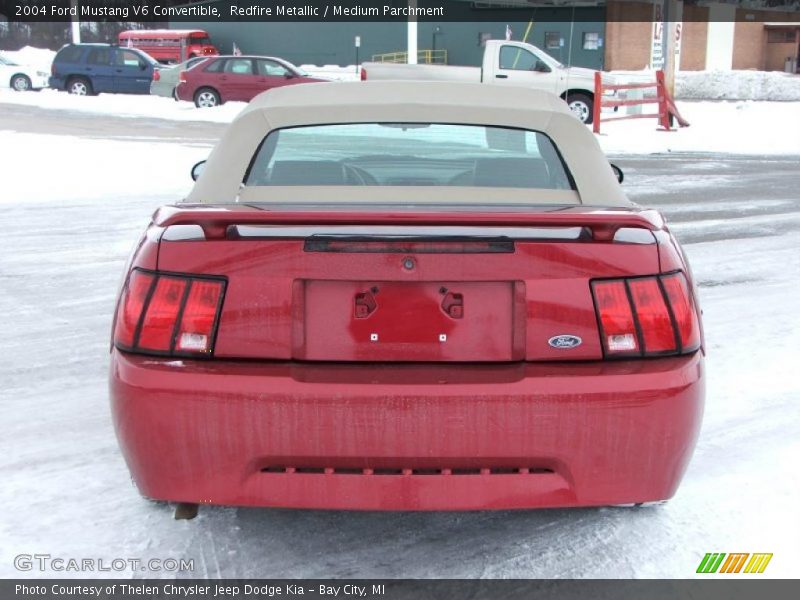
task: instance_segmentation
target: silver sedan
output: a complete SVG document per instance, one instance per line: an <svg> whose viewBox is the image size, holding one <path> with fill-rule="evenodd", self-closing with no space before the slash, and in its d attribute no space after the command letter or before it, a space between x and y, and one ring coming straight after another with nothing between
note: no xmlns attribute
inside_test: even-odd
<svg viewBox="0 0 800 600"><path fill-rule="evenodd" d="M161 68L157 71L157 75L155 75L150 87L150 94L166 97L171 97L177 99L175 95L175 89L179 81L179 77L181 72L192 68L205 60L209 57L194 57L184 62L170 67Z"/></svg>

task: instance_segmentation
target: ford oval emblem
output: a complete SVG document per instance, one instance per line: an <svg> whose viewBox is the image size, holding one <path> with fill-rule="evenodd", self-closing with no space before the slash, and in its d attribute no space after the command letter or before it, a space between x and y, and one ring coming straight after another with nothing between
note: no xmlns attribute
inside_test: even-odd
<svg viewBox="0 0 800 600"><path fill-rule="evenodd" d="M564 334L551 337L548 341L548 343L551 347L559 349L569 349L577 347L582 343L582 339L579 336Z"/></svg>

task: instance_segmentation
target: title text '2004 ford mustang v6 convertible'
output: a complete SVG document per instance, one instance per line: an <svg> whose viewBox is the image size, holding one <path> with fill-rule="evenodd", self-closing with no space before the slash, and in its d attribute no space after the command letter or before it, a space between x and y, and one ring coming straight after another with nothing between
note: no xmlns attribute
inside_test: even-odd
<svg viewBox="0 0 800 600"><path fill-rule="evenodd" d="M440 510L554 507L649 503L673 496L696 444L704 404L703 342L692 277L681 250L657 212L632 206L593 136L556 96L533 90L434 82L351 82L291 86L261 94L242 112L215 147L186 202L158 210L131 258L117 307L109 383L116 431L135 482L144 496L178 503L343 509Z"/></svg>

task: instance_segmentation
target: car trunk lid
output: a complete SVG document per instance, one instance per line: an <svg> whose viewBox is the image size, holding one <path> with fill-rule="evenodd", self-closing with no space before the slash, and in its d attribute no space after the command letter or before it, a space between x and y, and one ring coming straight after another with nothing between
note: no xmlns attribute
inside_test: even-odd
<svg viewBox="0 0 800 600"><path fill-rule="evenodd" d="M228 279L214 354L218 358L372 362L503 362L525 360L587 360L603 358L590 284L593 279L659 273L658 249L652 232L664 224L654 211L571 208L535 212L269 211L258 207L188 206L162 209L154 216L154 225L164 229L157 266L160 271L222 276Z"/></svg>

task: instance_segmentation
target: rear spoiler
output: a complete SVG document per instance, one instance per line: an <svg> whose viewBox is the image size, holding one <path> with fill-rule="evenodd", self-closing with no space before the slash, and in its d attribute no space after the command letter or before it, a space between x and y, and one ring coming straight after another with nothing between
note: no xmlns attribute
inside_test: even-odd
<svg viewBox="0 0 800 600"><path fill-rule="evenodd" d="M238 205L196 205L164 206L154 213L152 223L160 228L175 225L196 225L202 228L207 239L225 239L229 226L242 225L408 225L431 226L461 225L495 227L505 226L570 227L583 227L591 229L594 241L612 241L617 230L624 228L635 228L655 231L665 229L665 221L659 212L651 209L593 209L583 206L540 212L442 212L364 211L358 212L336 211L299 211L267 210L252 206Z"/></svg>

